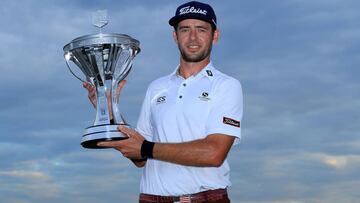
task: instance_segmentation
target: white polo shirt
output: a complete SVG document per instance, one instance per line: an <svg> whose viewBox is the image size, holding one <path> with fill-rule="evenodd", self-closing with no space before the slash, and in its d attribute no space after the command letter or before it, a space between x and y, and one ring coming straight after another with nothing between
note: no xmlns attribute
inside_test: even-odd
<svg viewBox="0 0 360 203"><path fill-rule="evenodd" d="M243 102L242 89L239 81L216 70L210 62L203 70L194 76L185 79L177 74L178 67L171 75L160 78L151 83L147 91L142 107L137 127L137 131L143 135L149 141L165 143L179 143L204 138L208 135L218 133L236 137L236 143L240 140L241 134L240 123L243 112ZM141 179L140 189L141 193L168 196L190 194L212 189L225 188L231 184L229 178L229 166L226 159L220 167L190 167L152 159L148 159Z"/></svg>

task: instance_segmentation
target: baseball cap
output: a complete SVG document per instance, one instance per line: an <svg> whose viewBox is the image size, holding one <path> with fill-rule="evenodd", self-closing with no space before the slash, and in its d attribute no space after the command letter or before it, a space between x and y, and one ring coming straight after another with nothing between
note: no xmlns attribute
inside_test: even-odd
<svg viewBox="0 0 360 203"><path fill-rule="evenodd" d="M208 4L196 1L192 1L181 5L176 9L175 16L170 19L169 22L170 25L175 27L180 21L187 19L195 19L202 20L208 22L216 29L217 23L216 16L214 11L212 7Z"/></svg>

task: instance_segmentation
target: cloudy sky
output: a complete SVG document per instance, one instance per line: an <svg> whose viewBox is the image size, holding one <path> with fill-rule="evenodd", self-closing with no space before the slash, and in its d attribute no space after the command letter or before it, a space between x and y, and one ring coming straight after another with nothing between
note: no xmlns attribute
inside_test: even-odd
<svg viewBox="0 0 360 203"><path fill-rule="evenodd" d="M241 81L244 92L243 138L241 144L231 150L229 160L232 169L230 195L235 203L337 202L343 203L360 201L360 136L360 56L360 2L356 0L225 0L210 1L217 13L221 36L219 43L214 47L212 60L219 69ZM178 62L178 50L171 37L172 28L166 23L182 1L150 0L127 1L123 0L57 0L42 1L28 0L18 1L2 0L0 10L0 68L2 77L0 81L0 201L6 203L98 203L137 202L141 169L136 168L120 154L113 150L91 150L82 148L79 144L82 130L91 124L95 116L86 94L80 83L66 69L62 48L74 38L87 34L99 32L91 26L91 13L100 9L107 9L110 23L103 31L128 34L140 41L142 51L136 58L126 86L121 96L123 114L132 125L136 125L137 118L147 85L158 77L172 72Z"/></svg>

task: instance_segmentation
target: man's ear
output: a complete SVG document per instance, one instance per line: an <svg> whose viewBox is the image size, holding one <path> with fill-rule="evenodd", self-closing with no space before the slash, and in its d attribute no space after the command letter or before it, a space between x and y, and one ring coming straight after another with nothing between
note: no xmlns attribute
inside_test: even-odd
<svg viewBox="0 0 360 203"><path fill-rule="evenodd" d="M218 29L217 28L214 32L213 39L213 43L212 41L213 44L217 43L220 37L220 30Z"/></svg>
<svg viewBox="0 0 360 203"><path fill-rule="evenodd" d="M173 32L173 38L176 43L178 43L176 31L175 29Z"/></svg>

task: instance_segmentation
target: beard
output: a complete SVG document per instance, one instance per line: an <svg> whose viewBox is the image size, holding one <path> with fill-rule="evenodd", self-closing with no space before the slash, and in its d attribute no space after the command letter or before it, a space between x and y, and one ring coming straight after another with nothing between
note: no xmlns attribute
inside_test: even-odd
<svg viewBox="0 0 360 203"><path fill-rule="evenodd" d="M182 57L184 61L188 62L192 62L193 63L202 61L208 57L209 57L210 54L212 49L212 44L210 43L209 47L205 49L198 53L187 53L185 49L179 44L178 47Z"/></svg>

